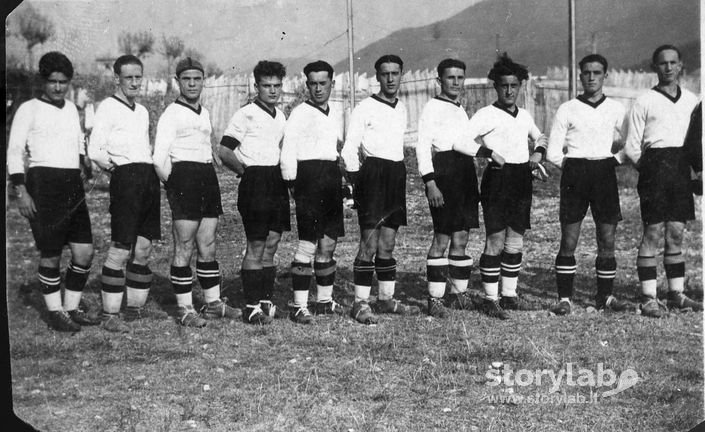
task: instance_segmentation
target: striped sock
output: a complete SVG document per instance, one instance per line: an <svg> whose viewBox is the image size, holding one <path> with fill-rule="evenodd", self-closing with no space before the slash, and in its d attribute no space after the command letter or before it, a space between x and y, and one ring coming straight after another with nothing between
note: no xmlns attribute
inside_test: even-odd
<svg viewBox="0 0 705 432"><path fill-rule="evenodd" d="M392 258L387 259L375 257L375 271L377 275L378 285L379 290L378 295L378 300L388 300L392 299L395 291L396 267L396 260Z"/></svg>
<svg viewBox="0 0 705 432"><path fill-rule="evenodd" d="M467 291L473 263L474 263L472 258L466 255L449 255L448 259L449 277L451 283L450 290L451 293L456 294L462 293Z"/></svg>
<svg viewBox="0 0 705 432"><path fill-rule="evenodd" d="M612 296L614 282L616 275L616 271L617 265L615 257L598 257L596 259L595 264L597 279L597 298L600 301L606 300L611 294Z"/></svg>
<svg viewBox="0 0 705 432"><path fill-rule="evenodd" d="M353 265L353 276L355 296L355 302L364 301L368 301L369 299L374 271L375 270L374 263L369 261L364 261L356 259Z"/></svg>
<svg viewBox="0 0 705 432"><path fill-rule="evenodd" d="M140 265L133 262L128 262L126 269L126 294L127 298L126 303L128 307L141 307L145 305L153 279L153 274L147 265Z"/></svg>
<svg viewBox="0 0 705 432"><path fill-rule="evenodd" d="M682 293L684 292L685 260L681 252L676 253L668 253L664 254L664 263L665 271L668 282L668 286L669 292L676 292Z"/></svg>
<svg viewBox="0 0 705 432"><path fill-rule="evenodd" d="M292 285L294 300L294 305L297 307L301 307L306 306L308 302L309 290L312 278L312 267L310 263L298 262L294 261L291 265Z"/></svg>
<svg viewBox="0 0 705 432"><path fill-rule="evenodd" d="M568 298L572 298L574 290L574 279L577 269L576 259L575 259L574 255L566 256L557 255L555 262L556 280L558 295L560 299Z"/></svg>
<svg viewBox="0 0 705 432"><path fill-rule="evenodd" d="M88 279L90 271L90 264L87 266L82 266L71 261L66 271L65 282L66 288L64 292L64 310L70 311L77 310L82 296L82 292Z"/></svg>
<svg viewBox="0 0 705 432"><path fill-rule="evenodd" d="M449 260L444 257L436 257L438 258L427 257L427 269L428 291L430 296L434 298L441 298L445 293L447 276L449 265Z"/></svg>
<svg viewBox="0 0 705 432"><path fill-rule="evenodd" d="M121 269L114 269L109 267L103 266L101 276L101 286L102 284L101 294L103 306L103 312L114 314L118 314L122 303L124 288L126 280L124 271Z"/></svg>
<svg viewBox="0 0 705 432"><path fill-rule="evenodd" d="M314 262L314 267L317 289L316 298L317 302L324 303L332 301L332 296L336 273L336 261L332 259L330 261L324 262Z"/></svg>
<svg viewBox="0 0 705 432"><path fill-rule="evenodd" d="M517 289L519 271L521 267L522 253L510 253L503 251L501 255L501 277L502 281L501 292L502 296L507 297L517 297L516 289Z"/></svg>
<svg viewBox="0 0 705 432"><path fill-rule="evenodd" d="M40 266L38 270L38 277L41 287L42 292L48 311L58 311L62 310L62 304L60 284L61 280L60 272L58 268L45 267Z"/></svg>
<svg viewBox="0 0 705 432"><path fill-rule="evenodd" d="M642 293L645 297L656 298L657 296L657 275L656 260L654 256L643 256L639 255L637 258L637 271L641 287Z"/></svg>
<svg viewBox="0 0 705 432"><path fill-rule="evenodd" d="M197 261L196 266L196 274L203 293L205 303L211 303L220 299L220 291L221 275L218 261L203 262Z"/></svg>
<svg viewBox="0 0 705 432"><path fill-rule="evenodd" d="M483 253L480 259L480 270L483 289L485 293L485 298L489 300L499 300L499 283L500 271L501 257L499 256L488 255Z"/></svg>
<svg viewBox="0 0 705 432"><path fill-rule="evenodd" d="M170 277L173 289L176 296L178 306L183 307L190 307L193 303L192 294L193 274L190 266L178 267L172 265L170 271Z"/></svg>

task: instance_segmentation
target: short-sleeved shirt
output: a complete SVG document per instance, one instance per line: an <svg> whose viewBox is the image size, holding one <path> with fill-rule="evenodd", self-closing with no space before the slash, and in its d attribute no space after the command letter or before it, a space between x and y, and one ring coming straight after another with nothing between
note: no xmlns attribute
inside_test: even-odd
<svg viewBox="0 0 705 432"><path fill-rule="evenodd" d="M236 140L239 144L234 147L233 151L238 160L245 166L274 166L279 165L282 140L286 123L285 113L275 107L274 112L268 110L258 99L253 102L244 106L233 115L224 132L224 138L229 137Z"/></svg>

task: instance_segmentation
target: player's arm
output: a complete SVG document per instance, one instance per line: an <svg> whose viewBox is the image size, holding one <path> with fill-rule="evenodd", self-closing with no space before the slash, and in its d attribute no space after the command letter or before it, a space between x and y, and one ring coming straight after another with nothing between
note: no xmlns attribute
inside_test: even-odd
<svg viewBox="0 0 705 432"><path fill-rule="evenodd" d="M529 132L529 138L533 141L534 145L533 151L529 159L530 168L535 169L542 160L545 154L548 145L548 141L547 137L543 134L541 132L535 124L533 122Z"/></svg>
<svg viewBox="0 0 705 432"><path fill-rule="evenodd" d="M561 169L564 159L565 141L567 133L567 128L568 122L564 111L559 107L553 120L546 150L546 160Z"/></svg>
<svg viewBox="0 0 705 432"><path fill-rule="evenodd" d="M626 157L625 152L625 139L627 134L625 118L625 111L621 110L616 117L613 133L613 140L611 150L614 156L615 162L618 164L622 164L625 160Z"/></svg>
<svg viewBox="0 0 705 432"><path fill-rule="evenodd" d="M425 110L419 121L419 128L418 138L416 146L416 153L419 172L425 185L425 191L430 207L442 207L444 204L444 198L442 192L438 187L435 180L435 173L432 160L432 144L433 146L432 128L426 114Z"/></svg>
<svg viewBox="0 0 705 432"><path fill-rule="evenodd" d="M505 162L504 158L496 152L483 144L478 143L483 141L483 137L491 133L494 129L490 122L486 121L479 113L475 113L468 121L465 125L462 134L462 139L453 145L453 150L470 156L486 158L490 159L501 167Z"/></svg>
<svg viewBox="0 0 705 432"><path fill-rule="evenodd" d="M25 218L32 219L36 214L36 207L31 196L28 193L25 185L24 156L31 123L31 114L27 106L20 106L14 116L10 132L10 136L8 144L7 159L8 173L16 193L18 209Z"/></svg>
<svg viewBox="0 0 705 432"><path fill-rule="evenodd" d="M280 165L282 176L293 197L293 189L298 167L297 152L298 146L304 144L306 139L306 125L299 117L295 109L291 114L285 126L280 157Z"/></svg>
<svg viewBox="0 0 705 432"><path fill-rule="evenodd" d="M364 133L365 123L364 115L363 114L358 106L352 113L344 145L342 149L341 154L345 167L346 173L357 173L360 168L360 159L359 152L362 142Z"/></svg>
<svg viewBox="0 0 705 432"><path fill-rule="evenodd" d="M218 149L218 153L224 166L232 171L239 177L244 173L246 167L243 163L237 156L235 152L241 144L246 135L247 129L247 118L243 111L239 110L233 115L226 128L220 142Z"/></svg>
<svg viewBox="0 0 705 432"><path fill-rule="evenodd" d="M176 127L172 123L171 117L166 113L158 120L153 157L153 162L157 175L163 183L166 183L171 173L172 166L170 152L171 146L176 136Z"/></svg>
<svg viewBox="0 0 705 432"><path fill-rule="evenodd" d="M111 159L107 149L107 141L110 129L110 116L106 111L105 105L101 104L98 108L95 115L93 128L88 145L88 156L93 161L101 168L110 171L116 166Z"/></svg>

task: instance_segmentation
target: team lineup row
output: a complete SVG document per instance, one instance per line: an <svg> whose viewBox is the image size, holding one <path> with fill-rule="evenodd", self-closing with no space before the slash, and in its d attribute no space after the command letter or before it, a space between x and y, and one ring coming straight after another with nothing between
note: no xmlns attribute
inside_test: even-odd
<svg viewBox="0 0 705 432"><path fill-rule="evenodd" d="M100 325L109 332L129 332L127 321L143 318L153 276L148 264L153 241L160 239L160 183L164 185L173 220L173 251L170 278L177 304L177 321L183 326L202 327L212 318L242 319L250 324L269 324L277 312L272 300L276 271L274 259L282 233L290 229L289 197L295 200L298 240L291 267L293 297L288 306L290 319L299 324L313 323L313 314L349 314L360 323L375 324L378 313L419 314L421 309L395 299L396 260L393 255L397 230L406 224L406 171L403 146L408 113L398 98L404 61L396 55L382 55L374 65L380 90L355 106L344 138L341 118L328 103L333 83L333 67L321 60L304 67L309 98L286 117L277 107L286 70L279 62L260 61L254 69L256 99L233 114L217 147L213 146L209 111L199 103L205 74L199 61L186 57L175 66L180 95L159 117L153 151L149 138L149 115L138 99L144 68L137 56L125 55L114 62L116 93L99 104L86 151L75 105L64 99L74 72L70 59L55 51L41 57L38 70L44 81L43 95L20 105L13 119L7 156L9 176L16 190L18 210L28 219L40 256L38 276L53 330L74 332L84 325ZM691 169L701 183L701 133L691 119L700 119L698 97L677 85L682 66L680 50L667 44L654 50L652 62L660 83L638 99L629 112L602 92L608 61L599 54L588 55L579 62L583 94L559 107L548 138L539 130L528 112L515 105L519 90L528 76L527 68L502 55L489 72L498 100L469 117L460 103L466 67L459 59L444 59L437 67L440 94L427 103L420 118L416 154L435 229L427 257L428 315L445 318L449 309L479 309L491 317L509 319L508 311L525 307L517 292L525 230L529 230L533 179L545 177L544 159L561 168L559 217L562 235L555 266L559 302L551 310L558 315L570 314L576 263L574 255L583 218L590 207L597 231L596 308L624 311L630 304L611 295L616 272L614 245L616 227L621 217L615 167L628 157L640 171L638 187L644 231L636 263L641 289L641 311L644 316L661 317L671 308L702 310L702 304L684 295L685 263L681 248L685 223L695 218ZM216 255L216 231L223 208L214 164L222 164L240 177L237 204L248 243L240 270L245 309L234 308L220 293L221 274ZM85 156L110 174L111 245L101 271L102 314L98 318L78 308L93 258L92 236L82 179ZM338 237L344 236L342 182L338 159L345 163L345 177L352 188L360 229L360 245L353 265L354 301L350 308L333 300L336 265L334 254ZM487 234L479 264L483 294L478 302L467 290L473 261L466 253L469 229L478 229L481 204ZM668 285L668 306L657 299L656 256L662 236L665 240L664 263ZM191 260L196 253L196 275L206 302L198 312L193 305ZM61 297L60 256L66 243L72 252ZM478 186L474 158L489 159ZM375 273L379 290L374 312L369 301ZM315 278L315 301L309 303L309 288ZM24 153L30 166L25 174Z"/></svg>

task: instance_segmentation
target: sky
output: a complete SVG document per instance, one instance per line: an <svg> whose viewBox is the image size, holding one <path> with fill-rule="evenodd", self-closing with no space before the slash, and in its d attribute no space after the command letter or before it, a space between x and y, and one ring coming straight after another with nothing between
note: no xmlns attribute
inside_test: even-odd
<svg viewBox="0 0 705 432"><path fill-rule="evenodd" d="M162 35L181 37L187 46L203 53L208 62L215 62L223 71L248 72L260 58L283 60L294 58L324 59L334 63L347 57L347 28L346 0L306 1L302 0L25 0L53 21L57 30L55 38L35 50L35 60L44 52L55 49L62 50L82 68L96 67L93 62L94 57L118 55L117 38L123 32L149 30L154 34L159 48ZM422 26L447 18L474 4L479 0L353 0L354 44L356 50L402 28ZM6 28L6 47L8 57L26 61L27 55L21 40L11 35L13 18L12 12L8 18ZM146 62L146 73L164 68L166 63L161 54L155 53Z"/></svg>

